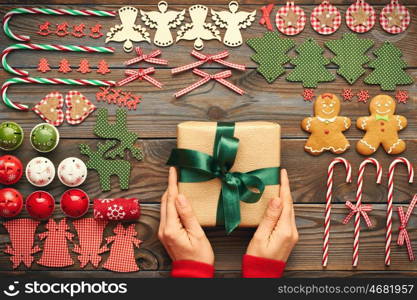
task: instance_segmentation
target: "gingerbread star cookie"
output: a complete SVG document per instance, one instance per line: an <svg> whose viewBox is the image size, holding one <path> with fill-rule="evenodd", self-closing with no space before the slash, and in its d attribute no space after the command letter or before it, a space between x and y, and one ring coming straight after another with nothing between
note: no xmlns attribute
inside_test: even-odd
<svg viewBox="0 0 417 300"><path fill-rule="evenodd" d="M381 145L388 154L394 155L402 153L406 148L406 144L398 135L398 131L403 130L407 125L407 119L403 116L399 115L395 115L396 104L394 99L387 95L378 95L372 99L369 105L369 108L371 115L366 117L362 117L358 119L356 124L358 128L366 132L365 136L357 143L356 148L359 153L365 155L370 155L376 152L380 145Z"/></svg>
<svg viewBox="0 0 417 300"><path fill-rule="evenodd" d="M331 4L326 0L324 0L320 5L313 9L310 17L310 21L313 29L320 34L327 35L334 33L341 25L341 16L340 12L337 7Z"/></svg>
<svg viewBox="0 0 417 300"><path fill-rule="evenodd" d="M306 17L303 9L299 6L294 4L294 1L287 1L286 5L279 8L276 14L276 19L275 17L277 29L283 34L292 36L300 33L304 29L306 21Z"/></svg>
<svg viewBox="0 0 417 300"><path fill-rule="evenodd" d="M339 98L335 94L325 93L318 97L314 104L314 116L306 118L302 121L301 125L302 129L311 134L304 147L305 151L313 155L319 155L325 151L330 151L336 154L340 154L346 151L351 145L344 135L343 132L349 129L351 125L351 120L346 117L339 116L341 106Z"/></svg>
<svg viewBox="0 0 417 300"><path fill-rule="evenodd" d="M97 107L92 103L78 91L71 91L66 95L65 102L67 108L65 116L67 122L72 125L76 125L82 123Z"/></svg>
<svg viewBox="0 0 417 300"><path fill-rule="evenodd" d="M64 118L63 105L64 102L62 93L56 92L52 92L47 95L37 104L36 104L32 110L37 114L45 121L50 124L56 126L60 126L63 122Z"/></svg>
<svg viewBox="0 0 417 300"><path fill-rule="evenodd" d="M410 12L408 8L401 4L400 4L398 0L391 0L391 2L382 9L380 16L380 23L382 28L387 32L393 34L397 34L405 31L409 26L411 22Z"/></svg>
<svg viewBox="0 0 417 300"><path fill-rule="evenodd" d="M372 29L375 24L376 20L376 14L374 8L364 0L358 0L349 7L346 12L346 23L350 30L359 33L363 33L367 32Z"/></svg>

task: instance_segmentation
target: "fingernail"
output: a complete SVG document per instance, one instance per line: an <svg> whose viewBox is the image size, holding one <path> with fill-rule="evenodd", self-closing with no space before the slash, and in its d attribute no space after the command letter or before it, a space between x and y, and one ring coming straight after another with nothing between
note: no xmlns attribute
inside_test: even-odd
<svg viewBox="0 0 417 300"><path fill-rule="evenodd" d="M277 209L278 209L280 205L280 201L279 198L273 198L270 203L272 208Z"/></svg>
<svg viewBox="0 0 417 300"><path fill-rule="evenodd" d="M185 196L180 194L177 199L180 206L183 207L187 206L187 201L185 197Z"/></svg>
<svg viewBox="0 0 417 300"><path fill-rule="evenodd" d="M173 167L170 167L169 170L169 174L173 174L172 173L173 169L172 171Z"/></svg>

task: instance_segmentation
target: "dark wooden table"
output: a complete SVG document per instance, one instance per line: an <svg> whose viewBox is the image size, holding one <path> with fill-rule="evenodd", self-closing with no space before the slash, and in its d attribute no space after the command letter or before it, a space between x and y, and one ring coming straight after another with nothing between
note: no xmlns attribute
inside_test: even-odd
<svg viewBox="0 0 417 300"><path fill-rule="evenodd" d="M169 69L194 61L190 54L193 42L182 41L163 50L162 57L169 60L169 67L158 67L154 77L165 84L161 91L146 82L136 81L125 88L145 98L137 110L128 112L128 126L141 135L140 143L146 158L141 162L132 161L133 167L129 191L120 191L113 181L114 188L105 194L100 191L96 173L91 171L86 182L81 187L92 197L140 197L143 210L136 228L143 243L136 253L137 261L141 269L139 272L119 275L99 268L95 269L89 266L81 270L74 254L75 265L63 269L45 268L34 263L30 270L21 266L16 270L12 270L9 256L2 253L9 238L4 227L0 226L0 271L2 276L97 277L164 277L169 275L171 261L157 238L160 197L166 187L167 169L165 163L170 151L176 144L176 124L186 120L208 121L233 121L266 120L279 122L282 127L282 166L288 169L296 211L300 239L288 262L286 277L329 277L346 276L377 277L417 275L417 263L408 261L405 247L399 248L392 242L392 266L384 267L385 222L387 191L387 170L393 158L380 149L374 157L380 161L384 169L383 183L379 187L375 183L375 170L371 167L366 170L363 202L373 204L371 216L374 228L361 230L360 265L355 269L351 267L353 224L345 225L341 223L347 212L343 202L355 199L355 184L344 184L344 170L338 166L335 176L334 205L332 216L330 255L328 269L321 268L323 225L327 167L334 155L327 153L314 158L302 150L307 136L300 128L300 121L312 113L312 104L303 101L301 94L303 90L300 84L287 82L284 77L269 85L256 71L256 64L248 58L254 52L245 45L235 49L229 48L230 60L248 65L246 73L234 72L232 81L247 91L247 95L239 96L220 85L212 82L179 99L173 98L173 93L195 81L197 77L188 73L172 77ZM122 44L111 43L116 49L116 53L111 55L25 51L19 51L9 56L11 64L29 71L32 76L43 76L36 69L40 57L47 57L53 69L46 77L63 77L57 72L59 59L66 57L74 67L83 58L88 58L93 67L103 57L109 62L112 72L106 76L96 74L82 75L74 71L66 76L73 78L101 78L117 80L123 77L123 61L135 55L122 51ZM230 236L225 236L223 228L208 228L206 232L215 250L217 277L240 277L241 258L253 233L254 229L238 229ZM54 23L68 21L71 25L84 22L88 27L98 22L103 24L103 33L120 21L116 18L100 18L32 16L14 17L11 26L16 33L30 34L33 43L79 44L95 46L104 46L104 38L97 40L87 38L79 39L69 36L61 38L55 36L43 37L36 34L38 25L48 20ZM404 0L411 12L412 24L404 34L393 36L385 33L378 24L368 33L360 35L374 40L377 48L384 40L390 40L402 50L414 79L417 73L417 0ZM96 145L97 139L92 132L96 117L92 116L76 128L65 124L60 127L61 140L58 149L47 155L56 165L67 156L82 157L77 147L81 142ZM34 113L16 111L0 105L0 121L11 120L22 124L26 135L23 146L12 154L21 158L24 164L39 154L31 148L28 138L31 128L42 121ZM405 105L398 105L397 113L408 117L409 127L400 133L409 148L403 155L416 163L417 97L416 86L403 87L410 92L410 101ZM19 85L11 88L8 94L14 99L32 105L52 91L66 92L72 88L64 86ZM39 7L119 9L108 0L90 1L90 6L79 0L54 1L50 0L38 0ZM417 189L417 185L407 184L405 167L401 166L397 169L395 184L395 206L408 203ZM348 31L343 17L342 26L334 35L322 36L312 31L309 22L301 34L292 38L298 44L308 37L314 37L322 46L325 41L339 38ZM353 126L347 133L353 148L343 155L354 166L354 181L356 181L358 166L364 158L354 150L354 146L363 133ZM342 114L355 120L360 116L368 115L368 105L354 102L343 103ZM338 94L349 85L338 76L335 82L321 84L315 93L332 92ZM109 108L114 121L115 106L95 102L97 88L82 87L78 89L98 106ZM260 36L267 30L258 24L259 11L256 22L243 33L245 39ZM2 1L0 15L14 7L33 4L29 1ZM66 188L56 179L46 189L58 199ZM355 93L366 88L373 97L380 93L379 87L363 85L360 79L352 88ZM417 248L417 221L414 213L409 224L409 230L413 245ZM227 0L204 0L199 3L218 9L227 9ZM217 41L205 42L205 53L215 53L226 48ZM15 186L26 196L36 189L24 178ZM255 0L240 1L242 10L258 9L265 3ZM142 0L136 7L148 10L156 10L157 0ZM312 8L321 1L301 0L309 18ZM196 2L184 2L170 1L171 9L187 8ZM344 14L351 1L333 0ZM14 43L0 32L0 49ZM393 240L398 237L398 215L394 213ZM155 48L152 44L139 43L146 53ZM382 1L369 0L379 14ZM12 76L1 69L0 83ZM63 218L58 205L53 218ZM132 5L132 1L119 0L120 5L128 4ZM218 65L206 65L210 69L217 69ZM104 235L111 235L111 225ZM324 55L331 57L327 49ZM335 66L329 65L333 73ZM45 230L43 224L38 231ZM24 211L21 217L28 217ZM138 17L137 23L142 24Z"/></svg>

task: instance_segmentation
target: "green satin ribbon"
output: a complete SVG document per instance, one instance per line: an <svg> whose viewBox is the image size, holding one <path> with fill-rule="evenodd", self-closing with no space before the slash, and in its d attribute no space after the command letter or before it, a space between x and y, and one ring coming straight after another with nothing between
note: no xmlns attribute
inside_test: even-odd
<svg viewBox="0 0 417 300"><path fill-rule="evenodd" d="M376 120L382 120L389 121L389 119L388 115L380 115L376 114Z"/></svg>
<svg viewBox="0 0 417 300"><path fill-rule="evenodd" d="M240 209L240 201L247 203L254 203L260 200L266 185L276 185L280 183L279 172L280 167L275 167L259 169L245 173L237 172L230 172L235 160L239 144L239 140L234 137L234 123L226 123L222 122L217 124L216 134L212 156L198 151L186 149L173 149L167 163L168 165L175 166L180 168L180 182L196 183L207 181L216 178L220 179L222 184L221 191L218 203L216 221L218 225L224 224L227 233L229 234L239 225L241 220Z"/></svg>

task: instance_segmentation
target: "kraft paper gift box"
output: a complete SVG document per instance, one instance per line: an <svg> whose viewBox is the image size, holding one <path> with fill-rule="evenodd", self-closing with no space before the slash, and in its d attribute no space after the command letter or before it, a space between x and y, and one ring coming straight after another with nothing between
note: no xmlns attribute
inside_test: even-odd
<svg viewBox="0 0 417 300"><path fill-rule="evenodd" d="M279 195L280 139L280 125L270 122L256 121L254 122L242 122L230 123L234 128L231 135L239 140L234 162L229 172L240 172L244 173L260 169L268 168L272 175L267 177L277 177L271 182L267 183L261 198L255 203L246 203L239 200L240 208L240 227L256 227L263 216L269 200ZM218 122L184 122L177 125L177 149L174 149L167 164L177 166L180 170L179 192L183 194L191 204L200 224L209 227L219 225L218 214L218 207L222 186L222 179L216 178L199 182L183 182L182 175L183 168L172 161L174 151L183 149L194 150L213 156L213 149L218 128ZM235 227L227 229L226 225L226 230L230 233ZM269 180L263 180L264 184Z"/></svg>

